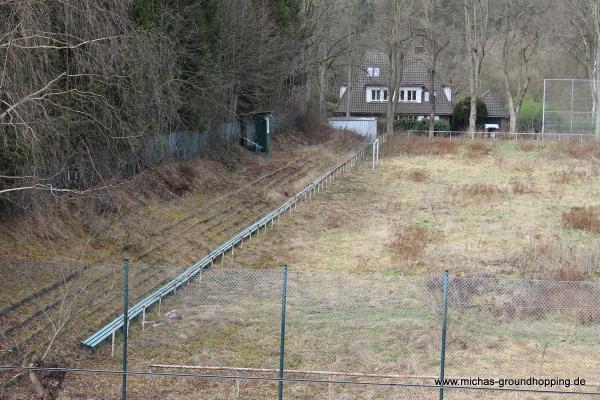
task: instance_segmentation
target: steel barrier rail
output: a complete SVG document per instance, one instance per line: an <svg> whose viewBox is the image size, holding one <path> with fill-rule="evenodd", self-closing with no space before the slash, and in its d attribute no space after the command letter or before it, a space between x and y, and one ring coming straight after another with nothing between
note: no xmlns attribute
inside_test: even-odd
<svg viewBox="0 0 600 400"><path fill-rule="evenodd" d="M238 244L270 223L273 225L274 221L297 204L301 199L305 199L318 191L337 176L344 173L347 169L355 166L360 162L365 160L369 154L368 148L373 147L373 155L377 157L380 139L376 139L360 148L356 153L344 161L329 169L296 195L291 197L280 207L264 216L251 225L235 235L230 239L214 249L207 255L199 261L186 269L176 277L139 301L128 309L128 322L142 314L144 324L146 310L157 303L161 303L163 297L176 292L183 284L187 283L202 271L213 264L215 259L223 258L226 252L233 249ZM113 351L115 334L124 325L122 314L83 341L82 345L92 350L109 337L112 337Z"/></svg>

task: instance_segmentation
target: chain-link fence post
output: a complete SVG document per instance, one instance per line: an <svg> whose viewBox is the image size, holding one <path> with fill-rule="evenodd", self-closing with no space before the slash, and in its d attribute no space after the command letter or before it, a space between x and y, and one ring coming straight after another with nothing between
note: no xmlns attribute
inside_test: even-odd
<svg viewBox="0 0 600 400"><path fill-rule="evenodd" d="M129 260L125 258L124 265L124 314L123 334L124 338L123 347L122 374L122 400L126 400L127 396L127 387L126 389L127 381L127 373L126 375L127 367L127 358L128 336L128 286L129 264Z"/></svg>
<svg viewBox="0 0 600 400"><path fill-rule="evenodd" d="M284 264L282 275L282 287L281 292L282 296L281 301L281 314L280 337L280 343L279 366L279 372L278 395L278 399L281 400L283 399L283 389L284 367L285 343L286 310L287 282L288 266Z"/></svg>
<svg viewBox="0 0 600 400"><path fill-rule="evenodd" d="M449 275L448 270L444 270L443 297L442 325L441 340L440 368L440 379L439 400L443 400L444 396L444 387L445 365L446 341L447 316L448 310L448 301L449 279Z"/></svg>

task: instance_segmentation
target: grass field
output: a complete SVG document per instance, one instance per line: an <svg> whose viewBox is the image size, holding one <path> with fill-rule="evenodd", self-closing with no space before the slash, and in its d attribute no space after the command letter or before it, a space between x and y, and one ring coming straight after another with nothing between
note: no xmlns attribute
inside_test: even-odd
<svg viewBox="0 0 600 400"><path fill-rule="evenodd" d="M401 143L388 151L399 154L384 158L379 170L365 169L341 178L331 187L317 196L316 201L285 220L278 228L256 242L244 247L228 265L259 268L288 264L294 270L329 271L359 273L372 272L412 275L448 269L455 274L562 279L593 279L599 277L600 237L592 225L600 212L600 165L594 166L586 156L577 159L556 145L527 147L517 142L471 143L478 150L471 150L469 143L441 149L447 154L413 154ZM589 229L576 229L564 222L572 209L590 207Z"/></svg>

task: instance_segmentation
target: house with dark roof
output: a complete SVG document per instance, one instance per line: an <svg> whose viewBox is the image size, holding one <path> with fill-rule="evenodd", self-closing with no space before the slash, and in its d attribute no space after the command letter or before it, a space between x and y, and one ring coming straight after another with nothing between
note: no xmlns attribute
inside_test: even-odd
<svg viewBox="0 0 600 400"><path fill-rule="evenodd" d="M508 128L509 115L505 108L503 103L491 90L487 90L480 98L486 105L488 113L488 117L483 121L485 130L488 131L506 131Z"/></svg>
<svg viewBox="0 0 600 400"><path fill-rule="evenodd" d="M334 113L335 116L345 116L348 102L350 102L350 113L352 117L385 117L388 103L393 94L387 86L389 81L390 65L387 56L381 51L371 50L366 52L354 75L349 90L347 85L343 85L340 90L340 100ZM448 121L453 113L451 88L442 84L439 80L435 80L434 88L430 88L427 74L428 68L425 53L422 47L417 47L408 57L404 67L403 76L400 84L396 114L396 119L409 118L415 118L419 120L429 117L431 107L430 96L436 96L436 112L435 119Z"/></svg>

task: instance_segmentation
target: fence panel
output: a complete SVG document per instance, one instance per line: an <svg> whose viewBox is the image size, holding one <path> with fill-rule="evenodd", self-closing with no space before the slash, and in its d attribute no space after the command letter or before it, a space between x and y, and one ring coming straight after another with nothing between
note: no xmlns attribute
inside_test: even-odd
<svg viewBox="0 0 600 400"><path fill-rule="evenodd" d="M576 134L595 135L597 107L594 98L594 81L582 79L545 79L544 85L543 128L542 133Z"/></svg>
<svg viewBox="0 0 600 400"><path fill-rule="evenodd" d="M600 284L588 282L563 282L462 278L450 279L449 295L447 365L447 375L469 378L524 379L571 379L554 387L545 387L526 381L522 385L505 383L504 387L575 391L590 390L592 384L597 383L600 364ZM574 386L574 380L582 377L587 383L582 387Z"/></svg>
<svg viewBox="0 0 600 400"><path fill-rule="evenodd" d="M435 380L439 375L442 356L442 331L444 311L444 278L442 273L424 277L406 277L386 275L356 275L303 272L288 272L284 349L281 354L282 270L231 270L212 269L203 271L197 280L182 288L178 299L165 304L156 317L148 316L143 334L130 335L132 375L130 382L131 398L167 398L176 396L212 399L230 398L261 399L277 397L280 356L284 356L284 399L438 399L439 389ZM600 345L600 283L449 277L447 300L445 378L458 380L445 386L466 386L471 388L445 388L445 399L528 399L589 398L589 394L599 392ZM68 374L65 393L73 397L85 398L94 379L84 372ZM114 375L100 375L98 382L107 382L97 394L109 397L118 392L118 370ZM147 370L153 373L170 372L159 376L134 373ZM585 379L585 385L577 385L576 379Z"/></svg>

